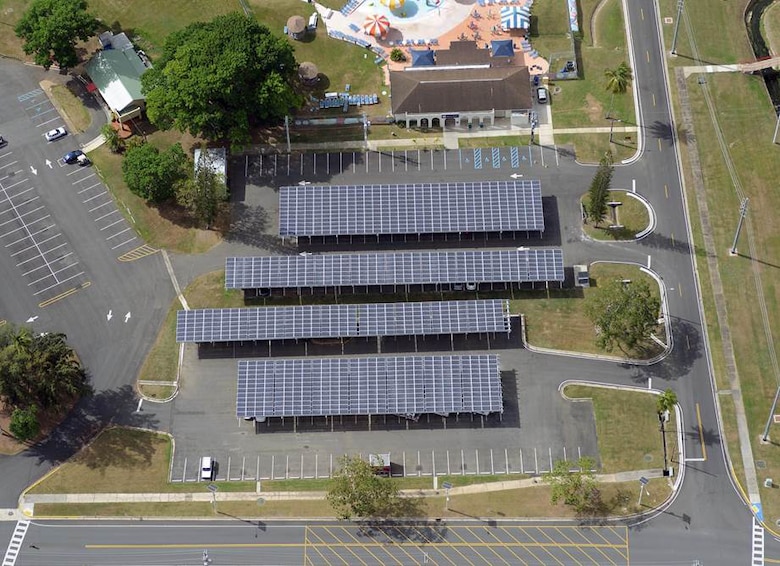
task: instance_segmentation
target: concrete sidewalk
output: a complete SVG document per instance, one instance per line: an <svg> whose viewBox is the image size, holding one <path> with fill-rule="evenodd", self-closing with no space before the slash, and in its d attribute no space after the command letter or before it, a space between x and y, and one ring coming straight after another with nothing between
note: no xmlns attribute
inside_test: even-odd
<svg viewBox="0 0 780 566"><path fill-rule="evenodd" d="M326 498L326 491L285 491L263 492L261 481L256 492L216 492L213 496L210 492L188 493L181 492L167 493L127 493L69 494L24 494L20 500L20 507L27 509L38 503L155 503L229 501L254 501L261 497L268 501L295 500L322 500ZM543 485L542 477L533 477L514 480L476 484L449 489L450 496L493 492L532 487ZM610 483L638 481L643 477L650 479L663 477L662 469L653 469L612 474L596 475L597 482ZM431 497L444 495L444 489L421 489L419 490L402 490L401 495L405 497Z"/></svg>

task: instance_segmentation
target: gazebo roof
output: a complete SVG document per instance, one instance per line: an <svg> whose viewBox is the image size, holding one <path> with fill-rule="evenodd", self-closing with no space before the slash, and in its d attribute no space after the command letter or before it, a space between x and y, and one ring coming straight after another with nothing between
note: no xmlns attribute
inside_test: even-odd
<svg viewBox="0 0 780 566"><path fill-rule="evenodd" d="M306 80L310 80L316 78L318 74L318 68L314 63L310 62L302 62L299 67L299 73L300 77Z"/></svg>
<svg viewBox="0 0 780 566"><path fill-rule="evenodd" d="M300 33L304 31L306 26L306 20L301 16L296 15L289 18L287 22L287 27L290 33L296 34Z"/></svg>

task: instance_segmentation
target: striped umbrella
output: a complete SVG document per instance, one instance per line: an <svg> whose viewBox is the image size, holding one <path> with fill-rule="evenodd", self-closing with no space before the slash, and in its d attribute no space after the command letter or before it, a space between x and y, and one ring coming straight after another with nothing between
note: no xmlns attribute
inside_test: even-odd
<svg viewBox="0 0 780 566"><path fill-rule="evenodd" d="M375 15L369 16L365 21L362 28L366 34L376 37L384 37L387 33L390 27L390 23L387 17L383 15Z"/></svg>
<svg viewBox="0 0 780 566"><path fill-rule="evenodd" d="M389 8L391 11L402 8L405 0L381 0L381 3Z"/></svg>
<svg viewBox="0 0 780 566"><path fill-rule="evenodd" d="M527 29L530 25L530 12L526 7L509 6L501 9L500 14L503 29Z"/></svg>

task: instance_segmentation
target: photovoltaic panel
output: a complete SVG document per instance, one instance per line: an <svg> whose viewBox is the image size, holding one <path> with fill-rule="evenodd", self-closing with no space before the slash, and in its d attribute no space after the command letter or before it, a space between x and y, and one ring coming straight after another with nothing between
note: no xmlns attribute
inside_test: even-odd
<svg viewBox="0 0 780 566"><path fill-rule="evenodd" d="M469 413L489 414L503 411L498 355L462 355L458 356L422 356L240 360L238 366L237 417L272 417L398 414L403 415Z"/></svg>
<svg viewBox="0 0 780 566"><path fill-rule="evenodd" d="M280 236L336 236L392 234L424 234L480 232L544 231L540 180L500 181L390 185L313 185L281 187L279 195Z"/></svg>
<svg viewBox="0 0 780 566"><path fill-rule="evenodd" d="M176 342L199 343L317 338L393 336L455 334L495 332L509 332L509 320L508 303L499 299L485 300L378 303L245 308L181 310L177 312Z"/></svg>
<svg viewBox="0 0 780 566"><path fill-rule="evenodd" d="M437 251L350 254L296 255L252 257L229 257L226 261L226 289L274 289L316 287L342 287L357 286L474 283L564 281L562 249L558 248L521 248L514 250L483 250Z"/></svg>

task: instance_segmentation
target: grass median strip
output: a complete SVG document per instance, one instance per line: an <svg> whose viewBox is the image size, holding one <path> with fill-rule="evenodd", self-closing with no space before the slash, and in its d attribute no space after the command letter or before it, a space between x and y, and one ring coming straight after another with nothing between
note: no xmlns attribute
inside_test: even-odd
<svg viewBox="0 0 780 566"><path fill-rule="evenodd" d="M648 228L650 221L646 206L637 198L625 191L611 190L609 194L609 201L622 203L617 208L618 222L621 228L610 228L611 220L611 209L606 218L598 228L590 223L584 224L584 232L593 239L602 240L626 240L635 238L638 233ZM589 198L587 194L583 197L582 202L587 209L589 202Z"/></svg>

